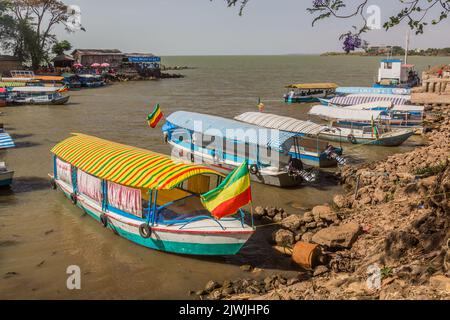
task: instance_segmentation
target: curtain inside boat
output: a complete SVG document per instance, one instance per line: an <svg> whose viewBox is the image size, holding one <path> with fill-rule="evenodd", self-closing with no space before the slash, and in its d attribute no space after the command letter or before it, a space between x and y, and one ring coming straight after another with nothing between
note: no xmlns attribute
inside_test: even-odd
<svg viewBox="0 0 450 320"><path fill-rule="evenodd" d="M78 191L83 194L87 196L98 203L102 203L102 186L101 179L95 177L80 170L77 170L77 179Z"/></svg>
<svg viewBox="0 0 450 320"><path fill-rule="evenodd" d="M137 216L142 217L142 209L141 190L128 187L124 186L108 181L107 185L108 203L112 206L125 212L130 213Z"/></svg>
<svg viewBox="0 0 450 320"><path fill-rule="evenodd" d="M56 160L57 171L57 175L58 179L63 181L70 185L72 185L71 166L69 163L63 161L58 158Z"/></svg>

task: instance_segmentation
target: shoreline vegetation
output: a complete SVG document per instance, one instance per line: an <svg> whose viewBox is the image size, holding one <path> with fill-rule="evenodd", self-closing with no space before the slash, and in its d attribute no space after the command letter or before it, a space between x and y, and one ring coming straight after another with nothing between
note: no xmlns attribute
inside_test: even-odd
<svg viewBox="0 0 450 320"><path fill-rule="evenodd" d="M300 269L296 277L288 277L280 272L269 275L259 268L251 266L241 266L242 270L251 271L247 279L227 280L222 285L211 280L204 289L196 292L200 299L264 300L323 299L450 299L450 255L449 244L445 241L450 235L450 137L450 106L427 105L426 123L429 129L425 134L427 144L409 152L392 155L383 160L354 166L345 166L339 175L346 193L335 195L332 203L289 214L282 209L257 207L254 211L255 222L260 225L277 223L279 227L272 233L274 248L284 247L288 253L297 241L318 243L321 249L320 258L314 269ZM380 283L371 289L367 284L368 278L376 279L372 270L378 270ZM291 259L288 255L284 256L280 252L280 259Z"/></svg>
<svg viewBox="0 0 450 320"><path fill-rule="evenodd" d="M364 51L356 51L348 53L344 52L326 52L319 55L321 56L358 56L383 57L389 54L392 56L405 56L405 51L403 48L395 46L388 50L384 48L374 47L369 48ZM437 57L450 57L450 47L446 47L444 48L429 48L424 50L415 49L417 50L408 50L408 56L414 56Z"/></svg>

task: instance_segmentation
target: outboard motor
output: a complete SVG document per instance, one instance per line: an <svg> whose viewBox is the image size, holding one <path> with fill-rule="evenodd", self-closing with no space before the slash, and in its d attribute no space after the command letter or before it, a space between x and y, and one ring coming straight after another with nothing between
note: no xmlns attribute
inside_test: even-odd
<svg viewBox="0 0 450 320"><path fill-rule="evenodd" d="M340 165L345 165L346 163L346 159L341 156L337 153L335 148L331 145L329 145L325 151L324 151L327 156L328 159L335 159L339 166Z"/></svg>
<svg viewBox="0 0 450 320"><path fill-rule="evenodd" d="M311 171L305 170L303 166L303 164L301 160L296 158L291 158L287 167L288 173L289 176L300 177L307 182L314 182L317 178L316 174Z"/></svg>

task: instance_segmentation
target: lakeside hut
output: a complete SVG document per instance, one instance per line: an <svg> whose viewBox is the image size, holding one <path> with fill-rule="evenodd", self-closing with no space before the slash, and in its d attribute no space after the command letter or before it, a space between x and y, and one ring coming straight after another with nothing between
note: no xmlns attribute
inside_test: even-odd
<svg viewBox="0 0 450 320"><path fill-rule="evenodd" d="M90 66L95 63L99 64L103 64L108 63L111 67L116 68L120 66L124 57L124 55L120 50L116 49L76 49L71 53L76 63L81 64L85 66Z"/></svg>
<svg viewBox="0 0 450 320"><path fill-rule="evenodd" d="M7 55L0 55L0 76L4 74L5 75L9 75L10 70L22 69L22 62L18 57Z"/></svg>
<svg viewBox="0 0 450 320"><path fill-rule="evenodd" d="M53 64L55 68L55 69L59 68L61 69L68 68L72 68L73 64L75 63L75 59L71 56L63 54L61 55L59 55L52 59Z"/></svg>

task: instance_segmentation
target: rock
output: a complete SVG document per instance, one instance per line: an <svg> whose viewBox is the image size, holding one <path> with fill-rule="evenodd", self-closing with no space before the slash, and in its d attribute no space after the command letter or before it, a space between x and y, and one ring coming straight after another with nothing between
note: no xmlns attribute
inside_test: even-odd
<svg viewBox="0 0 450 320"><path fill-rule="evenodd" d="M273 221L276 222L280 222L284 219L283 218L281 213L277 213L273 218Z"/></svg>
<svg viewBox="0 0 450 320"><path fill-rule="evenodd" d="M334 222L338 220L337 214L333 212L329 206L322 205L318 206L317 206L312 209L312 213L316 222L320 222L323 220L329 222Z"/></svg>
<svg viewBox="0 0 450 320"><path fill-rule="evenodd" d="M311 222L309 223L308 223L305 225L307 229L313 229L317 227L317 222Z"/></svg>
<svg viewBox="0 0 450 320"><path fill-rule="evenodd" d="M346 293L350 293L356 295L360 295L365 294L367 290L367 286L365 282L353 282L348 285L348 287L344 290Z"/></svg>
<svg viewBox="0 0 450 320"><path fill-rule="evenodd" d="M333 197L333 202L336 206L338 208L344 208L348 206L348 204L344 196L339 194L338 194Z"/></svg>
<svg viewBox="0 0 450 320"><path fill-rule="evenodd" d="M263 207L259 206L257 206L254 210L254 212L253 213L255 218L258 219L262 218L265 214L265 211Z"/></svg>
<svg viewBox="0 0 450 320"><path fill-rule="evenodd" d="M314 221L314 217L312 213L313 212L307 211L309 212L305 212L302 218L302 221L305 223L309 223Z"/></svg>
<svg viewBox="0 0 450 320"><path fill-rule="evenodd" d="M302 222L302 218L300 216L293 214L282 220L281 226L292 231L293 231L297 230L300 226Z"/></svg>
<svg viewBox="0 0 450 320"><path fill-rule="evenodd" d="M432 276L429 280L431 286L438 290L445 291L443 292L450 293L450 278L445 276L446 275L435 275L437 276Z"/></svg>
<svg viewBox="0 0 450 320"><path fill-rule="evenodd" d="M207 294L208 293L204 290L198 290L200 291L196 291L195 294L195 295L200 296Z"/></svg>
<svg viewBox="0 0 450 320"><path fill-rule="evenodd" d="M323 229L314 234L312 238L312 242L332 248L350 248L351 246L357 238L361 231L359 224L353 222L337 226L331 226Z"/></svg>
<svg viewBox="0 0 450 320"><path fill-rule="evenodd" d="M247 265L241 265L240 268L243 272L244 271L248 272L252 271L253 267L251 265L245 264Z"/></svg>
<svg viewBox="0 0 450 320"><path fill-rule="evenodd" d="M221 290L215 290L209 294L208 297L209 300L218 300L222 298L222 294Z"/></svg>
<svg viewBox="0 0 450 320"><path fill-rule="evenodd" d="M205 291L208 293L213 291L213 290L218 288L219 286L220 288L220 284L212 280L211 280L206 284L205 289Z"/></svg>
<svg viewBox="0 0 450 320"><path fill-rule="evenodd" d="M277 245L282 246L291 246L294 242L294 236L293 232L290 231L285 229L279 229L273 233L273 239Z"/></svg>
<svg viewBox="0 0 450 320"><path fill-rule="evenodd" d="M275 216L278 212L279 211L275 208L271 207L272 208L266 208L267 216L271 218L275 217Z"/></svg>
<svg viewBox="0 0 450 320"><path fill-rule="evenodd" d="M393 231L386 237L385 244L385 253L387 257L396 260L406 255L409 250L414 248L419 242L417 238L416 238L411 234L407 232L403 231Z"/></svg>
<svg viewBox="0 0 450 320"><path fill-rule="evenodd" d="M314 233L310 232L308 232L304 233L301 237L301 241L309 243L312 241L312 236L313 238Z"/></svg>
<svg viewBox="0 0 450 320"><path fill-rule="evenodd" d="M299 282L300 280L297 278L296 277L288 279L286 285L289 286L290 286Z"/></svg>
<svg viewBox="0 0 450 320"><path fill-rule="evenodd" d="M323 265L319 265L321 266L317 266L314 270L313 276L315 277L326 273L329 271L327 267Z"/></svg>
<svg viewBox="0 0 450 320"><path fill-rule="evenodd" d="M222 296L228 296L234 293L234 289L232 287L228 287L223 289L222 290Z"/></svg>
<svg viewBox="0 0 450 320"><path fill-rule="evenodd" d="M376 189L373 195L373 197L377 202L381 202L380 203L385 201L386 195L383 191L384 190L378 189Z"/></svg>

